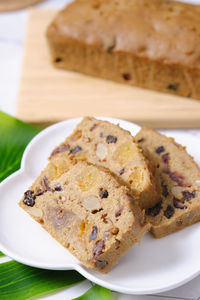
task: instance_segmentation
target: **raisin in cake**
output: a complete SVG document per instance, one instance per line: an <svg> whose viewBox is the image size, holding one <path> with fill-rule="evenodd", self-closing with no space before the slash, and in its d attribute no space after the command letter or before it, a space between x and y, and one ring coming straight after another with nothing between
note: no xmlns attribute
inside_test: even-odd
<svg viewBox="0 0 200 300"><path fill-rule="evenodd" d="M71 136L67 137L65 141L52 152L50 159L58 174L62 173L67 167L67 160L72 159L86 160L90 163L108 168L113 173L118 176L123 183L127 185L132 191L135 199L139 199L139 203L142 208L147 208L152 206L159 201L159 197L153 177L148 167L148 164L131 134L118 126L105 121L101 121L91 117L87 117L80 123L78 125ZM64 160L66 164L62 164Z"/></svg>
<svg viewBox="0 0 200 300"><path fill-rule="evenodd" d="M200 5L194 5L167 0L117 0L113 1L103 0L76 0L59 13L48 27L47 38L53 63L56 67L79 72L127 84L170 93L176 95L200 99L200 43L199 39L200 33Z"/></svg>
<svg viewBox="0 0 200 300"><path fill-rule="evenodd" d="M48 180L49 176L48 172L40 176L29 190L25 192L24 196L19 205L37 221L60 243L66 248L87 267L106 273L117 263L121 255L125 253L134 243L139 242L141 238L149 229L149 224L144 224L144 216L140 209L134 201L128 188L119 184L119 183L108 171L86 163L87 162L79 162L68 165L68 170L59 177L53 180Z"/></svg>
<svg viewBox="0 0 200 300"><path fill-rule="evenodd" d="M155 164L155 177L160 186L162 193L161 201L151 208L147 209L146 212L147 219L152 225L152 232L155 237L159 238L171 233L179 230L187 226L200 221L200 169L191 156L186 152L186 148L176 143L173 138L169 138L151 129L143 128L135 137L138 144L142 149L145 157Z"/></svg>

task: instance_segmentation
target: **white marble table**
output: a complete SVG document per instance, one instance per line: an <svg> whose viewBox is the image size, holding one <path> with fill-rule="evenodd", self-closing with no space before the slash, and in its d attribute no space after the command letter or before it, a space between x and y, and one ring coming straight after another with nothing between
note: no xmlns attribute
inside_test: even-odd
<svg viewBox="0 0 200 300"><path fill-rule="evenodd" d="M20 78L21 65L23 54L23 46L27 17L27 9L19 11L6 13L0 13L0 109L12 115L15 115L17 97ZM189 283L177 289L157 295L145 296L141 296L115 295L116 299L125 300L154 300L152 299L163 300L176 299L195 300L200 299L200 277L198 277ZM87 290L92 284L87 280L80 284L51 296L46 297L44 299L69 300L80 295ZM55 7L60 8L70 1L52 0L48 0L36 6L41 7ZM184 131L186 135L191 134L200 137L200 129L192 129ZM200 0L186 1L183 2L192 2L200 5ZM8 259L6 258L1 258L0 263ZM163 131L170 133L171 129Z"/></svg>

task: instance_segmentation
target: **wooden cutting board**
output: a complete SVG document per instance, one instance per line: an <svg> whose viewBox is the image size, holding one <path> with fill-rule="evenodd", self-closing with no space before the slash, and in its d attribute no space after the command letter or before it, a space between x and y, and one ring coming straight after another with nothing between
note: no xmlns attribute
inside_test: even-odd
<svg viewBox="0 0 200 300"><path fill-rule="evenodd" d="M45 37L45 33L47 26L55 15L56 10L42 10L36 9L30 11L25 44L25 50L17 110L17 116L23 120L33 123L43 124L47 124L73 117L90 115L115 117L132 121L141 125L162 128L183 128L200 127L200 101L170 95L128 86L67 71L55 69L50 62L50 58Z"/></svg>

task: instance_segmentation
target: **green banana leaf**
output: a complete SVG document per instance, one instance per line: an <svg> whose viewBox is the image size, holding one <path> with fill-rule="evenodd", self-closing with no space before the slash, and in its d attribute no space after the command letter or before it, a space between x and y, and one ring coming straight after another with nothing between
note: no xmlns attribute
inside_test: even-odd
<svg viewBox="0 0 200 300"><path fill-rule="evenodd" d="M39 129L36 128L28 124L22 122L0 111L0 182L8 176L20 168L21 159L23 154L24 150L31 139L38 133L39 133Z"/></svg>
<svg viewBox="0 0 200 300"><path fill-rule="evenodd" d="M24 151L27 145L34 136L39 133L39 129L28 124L22 122L16 119L1 111L0 112L0 182L14 172L20 168L21 159ZM0 258L5 255L0 251Z"/></svg>
<svg viewBox="0 0 200 300"><path fill-rule="evenodd" d="M75 271L52 271L29 267L14 261L10 261L5 263L0 264L0 299L3 300L24 300L31 299L36 297L43 296L51 292L54 292L67 287L84 280L84 277Z"/></svg>
<svg viewBox="0 0 200 300"><path fill-rule="evenodd" d="M105 288L98 285L94 285L93 287L89 289L86 293L81 296L77 298L72 299L74 300L110 300L111 295L111 291Z"/></svg>

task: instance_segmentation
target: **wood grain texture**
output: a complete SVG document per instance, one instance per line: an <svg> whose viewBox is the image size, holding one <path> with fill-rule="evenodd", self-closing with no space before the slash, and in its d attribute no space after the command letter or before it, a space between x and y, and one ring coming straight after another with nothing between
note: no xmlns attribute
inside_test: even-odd
<svg viewBox="0 0 200 300"><path fill-rule="evenodd" d="M25 44L25 50L21 81L17 110L17 116L23 120L33 123L43 124L47 124L73 117L90 115L115 117L132 121L141 125L160 128L185 128L200 127L200 101L142 89L124 85L67 71L55 69L50 62L50 57L45 37L45 33L47 26L56 14L55 10L35 10L30 11L28 26Z"/></svg>
<svg viewBox="0 0 200 300"><path fill-rule="evenodd" d="M0 0L0 12L2 12L16 10L28 7L28 6L36 4L45 0Z"/></svg>

